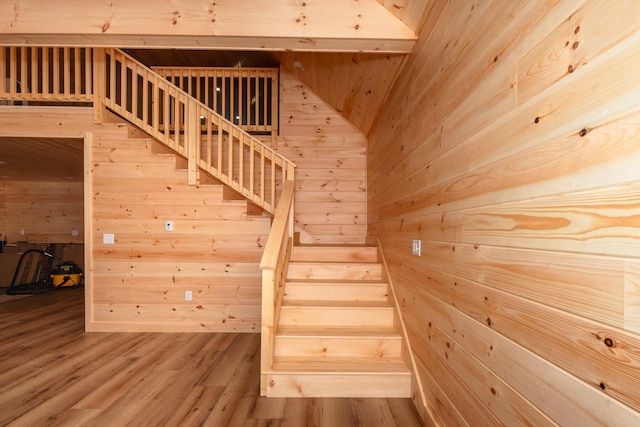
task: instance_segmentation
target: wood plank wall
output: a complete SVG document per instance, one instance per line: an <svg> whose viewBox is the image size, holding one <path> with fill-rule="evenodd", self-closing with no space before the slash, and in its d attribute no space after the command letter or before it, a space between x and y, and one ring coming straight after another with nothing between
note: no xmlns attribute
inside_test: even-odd
<svg viewBox="0 0 640 427"><path fill-rule="evenodd" d="M636 1L554 1L496 0L485 2L434 2L425 18L416 47L369 133L368 170L369 233L380 238L400 299L425 397L415 403L445 425L640 425L640 205L640 71L640 3ZM412 239L422 240L422 256L411 255Z"/></svg>
<svg viewBox="0 0 640 427"><path fill-rule="evenodd" d="M54 243L82 243L84 239L83 182L28 182L4 180L0 182L1 196L4 203L0 205L0 235L3 230L8 243L15 243L19 241ZM77 236L72 235L73 230L77 230ZM25 234L19 234L22 229Z"/></svg>
<svg viewBox="0 0 640 427"><path fill-rule="evenodd" d="M288 73L281 73L280 90L280 133L277 150L296 164L295 231L300 234L301 243L334 244L363 244L366 237L366 137L330 107L305 85Z"/></svg>
<svg viewBox="0 0 640 427"><path fill-rule="evenodd" d="M259 332L261 301L261 275L259 263L270 225L270 216L247 216L247 205L245 200L225 200L223 187L218 185L188 186L186 164L177 163L174 155L153 152L155 143L146 138L125 138L106 134L93 137L91 152L91 234L93 277L90 329L97 331L126 331ZM115 244L104 244L103 233L114 234ZM165 221L173 221L174 231L165 231ZM192 291L192 301L185 301L185 291Z"/></svg>
<svg viewBox="0 0 640 427"><path fill-rule="evenodd" d="M406 56L397 54L335 53L285 52L275 54L281 64L281 70L290 73L316 94L320 96L325 103L365 134L370 130L375 119L375 112L379 110ZM286 122L286 117L282 115L282 120Z"/></svg>
<svg viewBox="0 0 640 427"><path fill-rule="evenodd" d="M0 134L8 136L75 138L90 134L90 147L87 159L90 165L89 183L85 183L85 205L89 206L88 233L80 230L91 250L90 265L86 265L85 272L90 283L87 287L87 329L95 331L259 332L261 304L261 274L259 263L270 225L270 217L247 215L246 201L224 200L222 187L202 185L198 187L186 185L186 163L178 162L148 139L139 137L123 124L94 124L92 108L38 107L20 107L0 114ZM115 245L103 244L103 233L114 233ZM173 221L174 232L165 232L165 221ZM185 301L185 290L192 290L192 301Z"/></svg>

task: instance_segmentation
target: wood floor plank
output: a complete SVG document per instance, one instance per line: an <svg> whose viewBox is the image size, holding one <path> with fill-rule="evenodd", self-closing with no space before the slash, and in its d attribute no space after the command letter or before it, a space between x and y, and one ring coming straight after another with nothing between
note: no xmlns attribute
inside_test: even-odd
<svg viewBox="0 0 640 427"><path fill-rule="evenodd" d="M0 302L0 425L93 426L120 425L171 426L364 426L421 426L420 419L410 399L271 398L259 397L259 360L260 338L257 334L167 333L84 333L84 297L82 288L61 290L34 296L2 296Z"/></svg>

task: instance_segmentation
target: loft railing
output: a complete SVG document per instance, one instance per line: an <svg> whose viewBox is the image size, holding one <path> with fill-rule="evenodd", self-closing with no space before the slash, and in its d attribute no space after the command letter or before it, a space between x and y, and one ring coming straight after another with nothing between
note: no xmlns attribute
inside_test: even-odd
<svg viewBox="0 0 640 427"><path fill-rule="evenodd" d="M295 186L293 181L288 181L284 187L262 257L260 265L262 272L262 310L261 333L261 363L260 392L262 396L266 396L268 384L267 378L268 372L272 371L276 328L279 321L280 309L284 293L284 283L293 245L294 221L294 200Z"/></svg>
<svg viewBox="0 0 640 427"><path fill-rule="evenodd" d="M152 67L153 70L210 108L247 132L255 133L272 134L272 147L275 147L278 131L278 93L279 69L275 68L185 67Z"/></svg>
<svg viewBox="0 0 640 427"><path fill-rule="evenodd" d="M88 48L54 47L0 47L0 99L5 103L23 102L34 103L42 102L46 103L57 102L92 102L93 98L92 79L92 49Z"/></svg>

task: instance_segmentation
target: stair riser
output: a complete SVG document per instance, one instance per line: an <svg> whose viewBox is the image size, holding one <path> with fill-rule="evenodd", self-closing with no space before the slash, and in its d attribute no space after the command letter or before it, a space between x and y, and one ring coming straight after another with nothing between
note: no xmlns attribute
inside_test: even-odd
<svg viewBox="0 0 640 427"><path fill-rule="evenodd" d="M358 374L341 373L321 374L298 374L273 373L267 375L267 397L317 397L376 398L411 398L411 380L409 374L380 374L376 373Z"/></svg>
<svg viewBox="0 0 640 427"><path fill-rule="evenodd" d="M275 356L281 356L286 357L290 356L317 357L369 357L376 358L401 357L401 337L394 338L358 337L348 337L276 337L275 350Z"/></svg>
<svg viewBox="0 0 640 427"><path fill-rule="evenodd" d="M308 263L290 262L287 276L288 280L304 279L333 280L381 280L382 274L382 266L379 264L357 263Z"/></svg>
<svg viewBox="0 0 640 427"><path fill-rule="evenodd" d="M328 262L363 262L374 263L378 261L377 247L348 247L338 246L334 247L314 246L295 246L292 255L292 261L315 261L322 260Z"/></svg>
<svg viewBox="0 0 640 427"><path fill-rule="evenodd" d="M286 283L284 300L307 300L352 301L388 301L387 284L334 284L312 283Z"/></svg>
<svg viewBox="0 0 640 427"><path fill-rule="evenodd" d="M280 325L307 325L330 326L393 326L393 311L392 307L342 308L312 307L300 307L282 306L280 316Z"/></svg>

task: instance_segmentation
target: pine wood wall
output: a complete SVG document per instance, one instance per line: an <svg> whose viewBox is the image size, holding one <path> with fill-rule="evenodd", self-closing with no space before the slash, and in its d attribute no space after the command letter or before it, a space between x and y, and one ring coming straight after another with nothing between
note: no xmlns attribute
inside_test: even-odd
<svg viewBox="0 0 640 427"><path fill-rule="evenodd" d="M95 134L91 144L91 237L93 273L89 328L95 331L128 331L255 332L259 330L261 303L261 274L259 264L270 225L270 216L247 216L247 205L245 200L225 200L225 192L220 185L188 186L186 164L176 159L176 155L154 152L158 147L149 138L127 138L121 135ZM104 233L114 234L115 244L104 244ZM173 232L165 231L165 221L173 221ZM192 291L192 301L186 301L185 291Z"/></svg>
<svg viewBox="0 0 640 427"><path fill-rule="evenodd" d="M4 203L0 204L2 223L0 227L0 236L4 230L7 242L12 243L20 241L55 243L80 243L84 242L83 229L83 182L16 182L7 180L0 182L1 197ZM73 236L73 230L77 230L77 235ZM19 234L22 229L24 234Z"/></svg>
<svg viewBox="0 0 640 427"><path fill-rule="evenodd" d="M300 234L301 243L338 244L355 244L364 243L366 236L366 137L330 107L305 85L288 73L281 73L280 90L280 134L277 151L296 163L295 230Z"/></svg>
<svg viewBox="0 0 640 427"><path fill-rule="evenodd" d="M270 225L270 216L248 215L246 201L228 200L220 186L188 186L185 165L151 141L121 124L94 124L92 108L19 107L0 115L0 134L8 136L83 138L88 135L85 145L86 160L91 166L84 183L84 204L89 210L87 223L80 233L90 251L85 268L87 301L86 310L88 331L127 331L254 332L259 330L261 303L261 275L259 263ZM104 233L114 235L115 244L104 244ZM165 221L173 221L175 231L165 232ZM192 291L192 301L185 301L186 290ZM12 198L3 191L1 197Z"/></svg>
<svg viewBox="0 0 640 427"><path fill-rule="evenodd" d="M401 302L425 400L416 395L416 403L446 425L638 425L640 405L640 189L640 4L636 1L497 1L485 2L432 2L416 47L369 134L368 169L369 234L380 237ZM411 254L412 239L422 240L422 256Z"/></svg>

